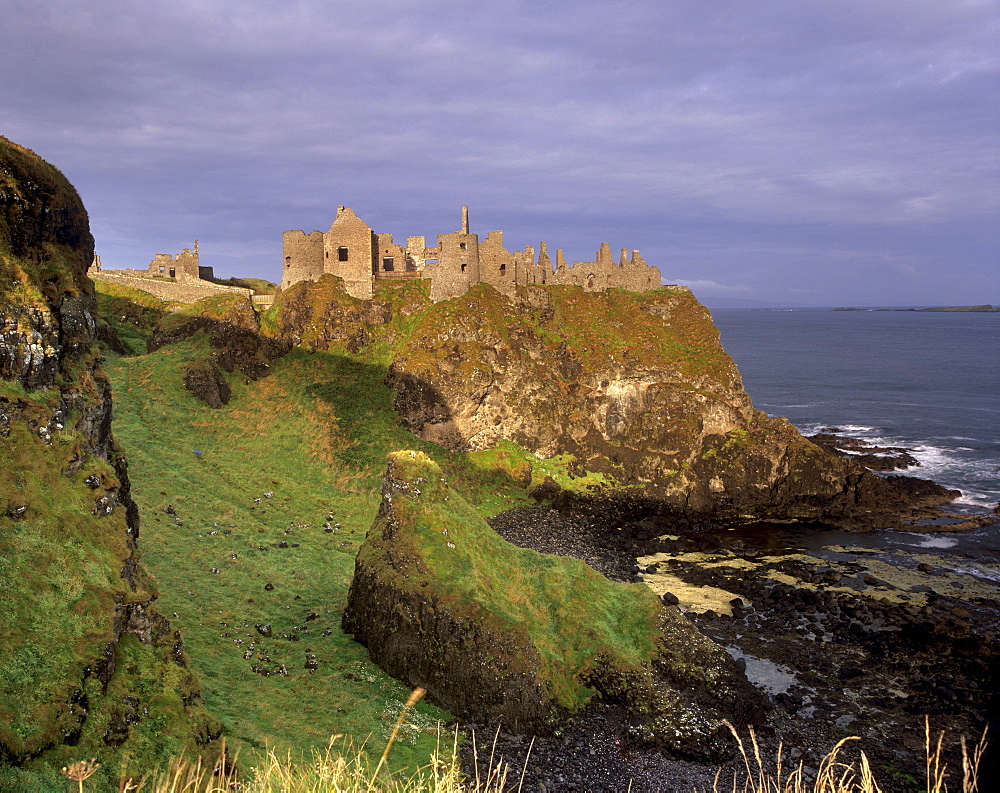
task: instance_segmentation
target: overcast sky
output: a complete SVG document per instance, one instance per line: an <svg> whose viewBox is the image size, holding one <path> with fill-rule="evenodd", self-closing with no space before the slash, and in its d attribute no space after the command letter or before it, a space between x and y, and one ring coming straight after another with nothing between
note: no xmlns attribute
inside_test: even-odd
<svg viewBox="0 0 1000 793"><path fill-rule="evenodd" d="M145 267L154 253L176 253L199 238L203 262L221 274L280 278L282 230L327 230L340 203L351 206L377 231L429 237L459 229L461 205L469 205L473 232L504 229L508 249L546 240L573 260L591 260L600 243L639 249L670 283L689 283L698 295L820 305L1000 303L998 54L1000 5L991 0L517 0L0 0L0 133L29 147L64 171L82 195L105 268Z"/></svg>

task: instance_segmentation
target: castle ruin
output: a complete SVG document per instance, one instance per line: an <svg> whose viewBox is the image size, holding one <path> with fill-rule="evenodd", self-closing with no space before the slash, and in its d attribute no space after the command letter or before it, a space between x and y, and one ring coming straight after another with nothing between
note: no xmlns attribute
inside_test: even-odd
<svg viewBox="0 0 1000 793"><path fill-rule="evenodd" d="M566 263L561 249L556 250L554 267L545 242L540 243L537 260L533 246L526 246L524 251L508 251L503 245L503 231L491 231L484 240L469 230L468 207L462 207L461 229L453 233L437 235L437 246L428 248L425 237L408 237L406 246L395 243L391 234L375 232L348 207L341 206L328 232L295 230L283 232L283 252L282 291L303 280L315 281L325 274L333 274L343 279L346 292L357 298L370 300L376 280L429 279L431 300L437 302L460 296L480 282L488 283L504 294L513 296L517 287L532 284L576 285L587 291L604 291L610 288L643 291L661 287L661 276L658 268L646 264L637 250L622 249L618 261L613 260L609 243L602 244L595 261Z"/></svg>
<svg viewBox="0 0 1000 793"><path fill-rule="evenodd" d="M195 240L193 250L185 248L175 256L168 254L156 254L146 269L104 270L100 258L96 254L87 274L92 279L129 286L148 292L162 299L190 303L207 296L222 293L237 293L252 297L253 290L216 284L210 280L214 277L213 268L200 265L198 241Z"/></svg>

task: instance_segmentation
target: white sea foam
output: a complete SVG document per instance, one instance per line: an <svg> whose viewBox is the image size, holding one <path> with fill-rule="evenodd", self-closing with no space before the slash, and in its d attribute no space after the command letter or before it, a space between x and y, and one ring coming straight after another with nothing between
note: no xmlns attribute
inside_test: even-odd
<svg viewBox="0 0 1000 793"><path fill-rule="evenodd" d="M930 548L945 549L953 547L958 544L958 540L952 536L928 536L916 544L917 547L924 548Z"/></svg>
<svg viewBox="0 0 1000 793"><path fill-rule="evenodd" d="M939 535L930 535L922 533L906 532L900 532L889 539L891 544L898 545L904 544L920 548L933 548L944 549L954 547L960 542L954 535L943 536Z"/></svg>
<svg viewBox="0 0 1000 793"><path fill-rule="evenodd" d="M954 567L944 566L944 569L960 574L968 575L994 582L1000 583L1000 570L994 569L982 564L974 563L966 567L958 568Z"/></svg>
<svg viewBox="0 0 1000 793"><path fill-rule="evenodd" d="M810 435L832 426L845 436L857 438L875 446L907 448L919 464L894 473L931 479L946 487L960 490L962 494L954 504L978 509L991 508L1000 500L1000 460L979 457L981 450L965 446L949 445L947 441L964 440L977 440L961 436L948 437L940 436L924 440L914 440L886 434L884 428L862 424L845 424L812 422L798 426L803 435ZM875 452L861 450L844 450L847 454L856 455Z"/></svg>

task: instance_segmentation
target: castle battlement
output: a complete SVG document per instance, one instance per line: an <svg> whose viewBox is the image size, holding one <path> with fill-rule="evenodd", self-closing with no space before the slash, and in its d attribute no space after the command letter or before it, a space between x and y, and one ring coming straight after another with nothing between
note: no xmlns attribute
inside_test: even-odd
<svg viewBox="0 0 1000 793"><path fill-rule="evenodd" d="M576 285L587 291L604 291L610 288L644 291L662 286L659 268L646 264L638 250L623 249L617 262L612 258L610 244L603 243L593 262L566 262L561 249L556 250L555 264L550 260L546 242L540 242L537 260L533 246L526 246L523 251L508 251L503 244L503 231L490 231L484 240L469 230L468 208L463 206L460 231L438 235L435 247L428 247L423 236L408 236L406 246L395 243L391 234L375 232L348 207L339 206L336 218L327 232L286 231L283 235L283 262L281 288L286 289L303 280L317 281L324 273L342 277L348 293L357 298L371 299L375 280L426 279L431 281L430 297L435 302L460 296L478 283L489 283L502 293L513 296L517 287L533 284Z"/></svg>

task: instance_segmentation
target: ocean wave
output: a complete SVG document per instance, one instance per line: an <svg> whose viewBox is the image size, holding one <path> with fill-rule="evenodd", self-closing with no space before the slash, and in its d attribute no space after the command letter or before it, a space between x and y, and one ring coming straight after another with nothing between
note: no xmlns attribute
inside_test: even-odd
<svg viewBox="0 0 1000 793"><path fill-rule="evenodd" d="M961 495L953 504L974 511L992 508L1000 499L1000 459L995 456L983 456L988 449L959 445L953 441L964 440L978 440L967 436L936 436L920 439L902 437L879 426L859 423L810 422L796 425L802 434L811 435L833 426L844 436L858 439L877 447L898 447L908 449L919 464L896 472L895 474L931 479L946 487L961 490ZM863 450L844 450L851 456L877 452Z"/></svg>

